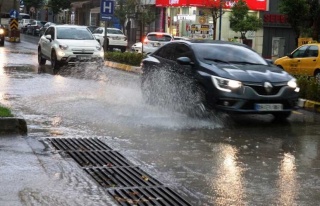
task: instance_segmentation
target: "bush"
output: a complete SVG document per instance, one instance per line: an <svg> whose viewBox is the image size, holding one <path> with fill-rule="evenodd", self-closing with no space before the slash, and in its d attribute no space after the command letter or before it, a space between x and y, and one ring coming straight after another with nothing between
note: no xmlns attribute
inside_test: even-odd
<svg viewBox="0 0 320 206"><path fill-rule="evenodd" d="M316 77L300 76L296 76L298 85L300 88L300 98L306 99L314 101L320 102L320 81L315 78Z"/></svg>
<svg viewBox="0 0 320 206"><path fill-rule="evenodd" d="M125 53L117 52L106 52L105 55L105 60L129 65L134 66L140 66L140 64L143 58L143 56L141 53L123 52Z"/></svg>
<svg viewBox="0 0 320 206"><path fill-rule="evenodd" d="M0 117L13 117L12 113L11 113L10 109L9 109L5 107L0 106Z"/></svg>

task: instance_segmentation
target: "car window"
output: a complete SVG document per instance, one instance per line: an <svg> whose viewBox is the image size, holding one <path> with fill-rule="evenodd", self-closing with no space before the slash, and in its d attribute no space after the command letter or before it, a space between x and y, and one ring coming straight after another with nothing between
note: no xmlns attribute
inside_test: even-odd
<svg viewBox="0 0 320 206"><path fill-rule="evenodd" d="M95 34L102 34L103 32L104 31L100 28L95 29L92 33Z"/></svg>
<svg viewBox="0 0 320 206"><path fill-rule="evenodd" d="M165 45L158 49L155 53L155 55L156 55L163 58L171 60L176 60L175 50L175 46L177 45L173 44L168 44L166 45Z"/></svg>
<svg viewBox="0 0 320 206"><path fill-rule="evenodd" d="M71 27L73 28L67 27L58 27L57 30L57 39L73 39L90 40L95 38L92 36L90 31L86 28L77 28Z"/></svg>
<svg viewBox="0 0 320 206"><path fill-rule="evenodd" d="M218 62L237 63L258 64L267 65L267 63L259 54L252 50L243 46L232 45L228 44L193 44L192 47L194 51L194 55L196 55L198 60L207 63Z"/></svg>
<svg viewBox="0 0 320 206"><path fill-rule="evenodd" d="M151 41L171 41L172 39L172 37L168 35L162 34L149 34L147 37L148 40Z"/></svg>
<svg viewBox="0 0 320 206"><path fill-rule="evenodd" d="M305 57L305 52L308 46L303 46L298 49L292 54L293 58L304 57Z"/></svg>
<svg viewBox="0 0 320 206"><path fill-rule="evenodd" d="M306 51L306 57L318 57L318 46L314 45L312 46L310 46Z"/></svg>
<svg viewBox="0 0 320 206"><path fill-rule="evenodd" d="M174 51L175 56L174 58L176 59L180 57L189 57L192 61L194 60L193 56L192 51L187 45L183 44L177 44L175 48L175 53Z"/></svg>
<svg viewBox="0 0 320 206"><path fill-rule="evenodd" d="M107 29L107 33L110 34L122 34L124 33L120 30L111 29Z"/></svg>

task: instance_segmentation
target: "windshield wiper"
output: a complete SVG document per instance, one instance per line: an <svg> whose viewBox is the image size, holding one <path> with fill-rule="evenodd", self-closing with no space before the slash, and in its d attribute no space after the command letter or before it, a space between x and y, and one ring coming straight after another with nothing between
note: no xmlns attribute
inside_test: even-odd
<svg viewBox="0 0 320 206"><path fill-rule="evenodd" d="M207 60L216 62L229 64L231 62L224 61L220 59L206 58L203 59L206 60Z"/></svg>

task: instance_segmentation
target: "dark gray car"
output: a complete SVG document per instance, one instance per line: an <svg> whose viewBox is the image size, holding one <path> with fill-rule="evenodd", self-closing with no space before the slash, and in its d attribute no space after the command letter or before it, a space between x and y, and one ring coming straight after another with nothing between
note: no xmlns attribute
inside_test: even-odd
<svg viewBox="0 0 320 206"><path fill-rule="evenodd" d="M142 84L141 82L143 97L147 102L189 111L193 114L203 113L207 111L218 110L229 113L256 114L272 114L279 119L284 119L291 115L292 110L296 109L299 95L299 89L296 83L296 79L283 70L269 63L257 53L250 48L242 44L227 42L207 40L191 40L189 41L176 41L168 43L151 54L142 61Z"/></svg>

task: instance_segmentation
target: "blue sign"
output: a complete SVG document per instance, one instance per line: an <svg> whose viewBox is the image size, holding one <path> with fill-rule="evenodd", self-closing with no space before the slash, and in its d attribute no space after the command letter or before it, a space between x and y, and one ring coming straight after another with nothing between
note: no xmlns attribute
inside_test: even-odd
<svg viewBox="0 0 320 206"><path fill-rule="evenodd" d="M19 16L19 12L13 9L9 12L11 13L9 13L11 18L18 18Z"/></svg>
<svg viewBox="0 0 320 206"><path fill-rule="evenodd" d="M114 1L106 0L101 0L100 10L101 20L111 20L114 13Z"/></svg>

